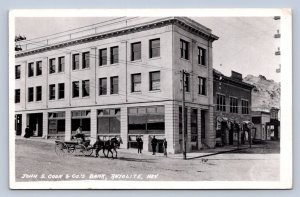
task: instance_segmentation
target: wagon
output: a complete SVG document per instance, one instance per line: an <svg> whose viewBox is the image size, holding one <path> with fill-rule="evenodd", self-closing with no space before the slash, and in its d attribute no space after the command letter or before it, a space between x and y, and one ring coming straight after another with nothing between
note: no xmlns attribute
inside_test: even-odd
<svg viewBox="0 0 300 197"><path fill-rule="evenodd" d="M55 151L58 156L64 156L77 153L84 154L82 155L88 156L92 155L94 148L91 146L89 141L84 142L86 143L81 143L77 141L64 141L56 140L55 143Z"/></svg>

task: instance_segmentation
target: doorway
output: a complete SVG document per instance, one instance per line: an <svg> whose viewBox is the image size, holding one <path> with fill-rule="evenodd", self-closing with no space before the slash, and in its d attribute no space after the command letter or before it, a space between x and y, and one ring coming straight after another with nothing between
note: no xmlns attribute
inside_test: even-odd
<svg viewBox="0 0 300 197"><path fill-rule="evenodd" d="M33 136L36 137L42 137L43 133L43 113L32 113L34 114L30 114L26 115L28 116L28 123L29 129L33 131Z"/></svg>
<svg viewBox="0 0 300 197"><path fill-rule="evenodd" d="M16 114L15 117L15 131L17 136L20 136L22 133L22 114Z"/></svg>

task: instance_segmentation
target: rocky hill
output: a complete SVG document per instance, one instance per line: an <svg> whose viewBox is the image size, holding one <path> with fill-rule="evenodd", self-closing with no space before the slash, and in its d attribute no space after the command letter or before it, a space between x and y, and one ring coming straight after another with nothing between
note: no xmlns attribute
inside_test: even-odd
<svg viewBox="0 0 300 197"><path fill-rule="evenodd" d="M254 85L255 87L252 92L252 110L254 111L258 111L262 110L265 111L269 111L271 107L281 108L280 107L280 83L273 81L275 80L270 80L266 79L266 77L262 75L256 76L251 75L247 75L243 80L245 82Z"/></svg>

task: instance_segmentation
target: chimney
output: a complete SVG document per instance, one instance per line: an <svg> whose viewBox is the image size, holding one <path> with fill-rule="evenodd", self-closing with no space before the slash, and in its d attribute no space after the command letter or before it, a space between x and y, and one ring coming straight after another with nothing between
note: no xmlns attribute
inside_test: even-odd
<svg viewBox="0 0 300 197"><path fill-rule="evenodd" d="M242 75L243 74L233 71L231 71L231 78L241 81L243 80Z"/></svg>

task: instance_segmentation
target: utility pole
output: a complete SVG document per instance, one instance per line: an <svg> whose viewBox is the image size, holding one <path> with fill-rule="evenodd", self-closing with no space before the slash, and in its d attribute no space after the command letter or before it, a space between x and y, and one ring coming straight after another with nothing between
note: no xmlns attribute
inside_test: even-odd
<svg viewBox="0 0 300 197"><path fill-rule="evenodd" d="M185 119L186 115L185 114L185 86L186 88L185 76L186 74L184 70L181 71L182 77L182 145L183 155L183 159L186 160L186 142L185 129L186 131Z"/></svg>

